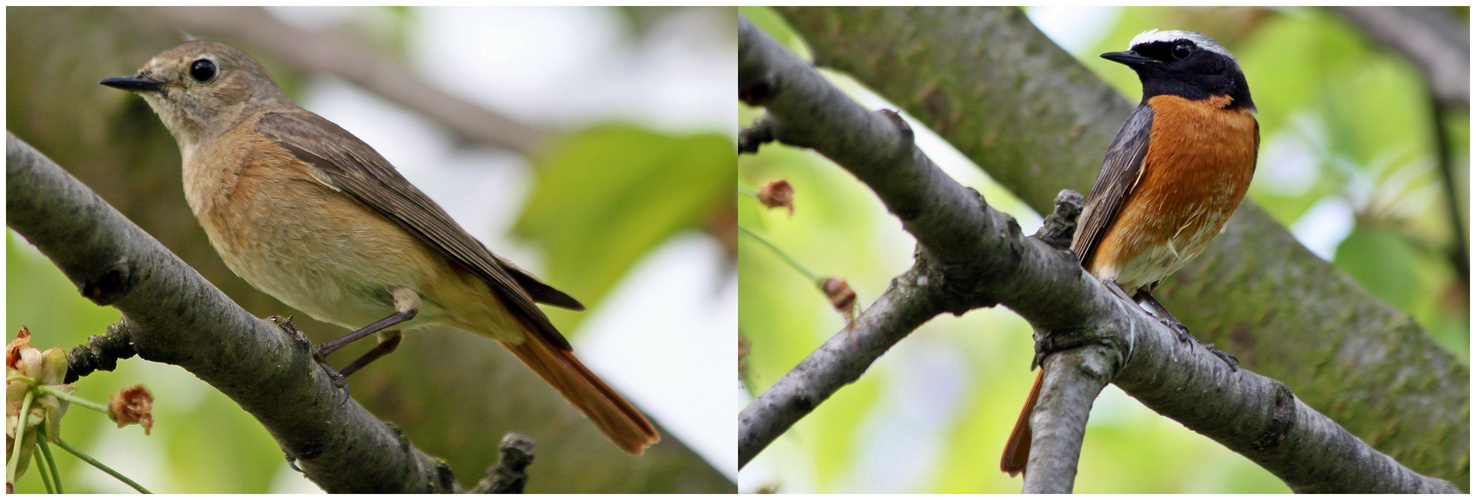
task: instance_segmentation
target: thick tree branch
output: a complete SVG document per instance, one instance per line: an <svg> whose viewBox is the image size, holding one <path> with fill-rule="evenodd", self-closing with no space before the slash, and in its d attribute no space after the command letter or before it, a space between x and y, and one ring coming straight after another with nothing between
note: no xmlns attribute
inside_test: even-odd
<svg viewBox="0 0 1476 500"><path fill-rule="evenodd" d="M1023 493L1072 493L1077 466L1090 411L1096 398L1113 377L1112 368L1121 363L1112 350L1098 345L1059 353L1050 357L1048 363L1042 368L1045 372L1041 394L1030 420L1032 435L1031 451L1024 478Z"/></svg>
<svg viewBox="0 0 1476 500"><path fill-rule="evenodd" d="M1449 255L1453 267L1465 283L1469 283L1469 252L1466 236L1467 232L1458 192L1463 187L1456 182L1445 119L1446 112L1469 112L1470 50L1468 28L1453 21L1444 7L1333 7L1340 13L1369 36L1395 51L1419 68L1430 96L1430 109L1437 168L1446 199L1446 210L1453 236Z"/></svg>
<svg viewBox="0 0 1476 500"><path fill-rule="evenodd" d="M779 143L812 146L869 185L918 240L918 260L850 329L839 334L784 378L790 383L769 388L745 413L739 429L743 439L766 437L789 424L760 420L765 415L804 413L858 374L907 331L878 331L887 328L912 328L939 312L963 313L969 309L1004 303L1040 329L1078 338L1081 344L1104 344L1126 362L1117 372L1119 377L1157 379L1174 372L1181 383L1167 387L1171 393L1212 394L1246 389L1233 387L1240 379L1201 376L1229 370L1219 358L1197 344L1179 342L1171 331L1137 307L1122 300L1082 270L1070 253L1047 244L1041 237L1024 238L1011 218L990 208L974 195L963 201L956 193L973 193L945 176L911 145L910 133L889 115L868 113L850 100L834 98L838 92L816 72L739 17L740 96L749 102L766 106L768 126ZM1340 474L1307 476L1305 470L1276 470L1294 484L1340 485L1365 483ZM1275 405L1274 397L1250 401L1230 399L1216 409L1219 414L1255 414ZM1398 465L1355 439L1347 439L1343 456L1360 456L1374 462ZM959 211L953 214L916 214L900 209L916 199L929 210ZM740 441L740 464L768 443ZM1156 355L1133 359L1133 351L1143 345L1158 348ZM881 157L867 157L866 144L880 144ZM1261 432L1300 432L1307 428L1257 428ZM889 318L898 309L906 321L879 322L872 318ZM887 339L883 342L859 342L852 331L866 332L866 339ZM949 257L968 255L970 259L951 260L933 256L941 248ZM1254 440L1233 442L1237 450L1258 446ZM1057 241L1056 232L1046 226L1040 236ZM951 227L953 234L934 233L935 224ZM788 412L769 412L769 408L789 405ZM1432 490L1450 484L1431 479ZM806 380L827 384L823 387L805 386ZM1365 470L1380 468L1360 463Z"/></svg>
<svg viewBox="0 0 1476 500"><path fill-rule="evenodd" d="M413 447L394 427L380 421L353 400L343 401L342 394L312 360L306 340L289 336L272 323L251 316L157 242L47 158L7 132L7 223L49 258L94 302L119 308L124 318L107 333L110 342L130 344L142 359L179 365L222 392L259 420L310 479L329 492L452 492L460 489L447 466Z"/></svg>
<svg viewBox="0 0 1476 500"><path fill-rule="evenodd" d="M1356 435L1418 471L1450 479L1463 487L1469 482L1469 370L1439 346L1403 313L1381 302L1336 269L1301 246L1288 231L1248 199L1208 250L1165 283L1156 294L1198 337L1238 356L1245 367L1286 383L1311 406L1319 408ZM1049 211L1055 194L1060 188L1089 189L1107 145L1133 106L1042 34L1017 8L912 8L906 9L786 8L781 10L823 63L853 76L907 111L990 172L991 176L1042 213Z"/></svg>
<svg viewBox="0 0 1476 500"><path fill-rule="evenodd" d="M930 305L929 295L936 293L936 287L930 287L915 269L893 280L891 286L846 329L834 335L739 413L739 468L743 467L770 443L840 388L857 380L875 359L917 327L938 314L938 310Z"/></svg>
<svg viewBox="0 0 1476 500"><path fill-rule="evenodd" d="M750 26L740 31L740 41L750 41L740 53L739 94L749 104L780 111L769 116L764 124L765 134L789 145L813 149L843 163L851 173L873 188L889 210L901 220L905 229L916 236L943 262L952 263L973 259L979 243L965 236L987 223L977 193L953 181L915 146L912 132L904 120L894 112L884 111L874 113L861 107L823 78L786 78L779 75L803 74L809 65L795 58L782 56L787 50L775 44L752 43L758 33L744 19L739 26ZM792 120L782 113L788 109L801 115L800 105L811 115Z"/></svg>
<svg viewBox="0 0 1476 500"><path fill-rule="evenodd" d="M337 76L419 112L435 120L464 142L485 142L526 155L535 151L548 135L546 131L491 111L483 106L453 95L423 81L401 63L386 55L367 50L332 33L309 32L283 23L259 7L191 7L175 6L145 10L196 35L207 35L242 41L269 52L271 56L305 70L325 72Z"/></svg>
<svg viewBox="0 0 1476 500"><path fill-rule="evenodd" d="M1374 39L1400 54L1418 67L1438 100L1448 105L1470 108L1470 59L1469 28L1454 21L1451 14L1440 12L1447 7L1387 7L1352 6L1333 8Z"/></svg>
<svg viewBox="0 0 1476 500"><path fill-rule="evenodd" d="M1297 398L1285 384L1245 369L1236 370L1203 349L1193 349L1169 335L1134 335L1133 356L1112 382L1154 411L1164 415L1254 461L1287 483L1295 493L1361 492L1366 493L1460 493L1459 489L1448 481L1417 474L1362 441ZM1193 366L1182 369L1166 369L1187 362Z"/></svg>

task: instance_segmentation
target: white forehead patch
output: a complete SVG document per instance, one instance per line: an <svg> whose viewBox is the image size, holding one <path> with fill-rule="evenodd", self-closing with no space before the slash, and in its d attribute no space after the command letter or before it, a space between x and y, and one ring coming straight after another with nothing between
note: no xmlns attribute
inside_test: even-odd
<svg viewBox="0 0 1476 500"><path fill-rule="evenodd" d="M1157 42L1173 42L1179 40L1190 40L1197 46L1203 49L1220 54L1232 60L1238 65L1238 60L1226 49L1212 38L1198 32L1179 30L1161 31L1154 29L1140 33L1129 42L1129 50L1141 44Z"/></svg>

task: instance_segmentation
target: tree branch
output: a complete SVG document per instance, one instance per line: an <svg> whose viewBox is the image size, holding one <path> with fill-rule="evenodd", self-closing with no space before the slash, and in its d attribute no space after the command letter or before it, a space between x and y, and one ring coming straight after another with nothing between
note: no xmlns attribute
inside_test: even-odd
<svg viewBox="0 0 1476 500"><path fill-rule="evenodd" d="M840 388L857 380L875 359L917 327L939 313L925 297L936 292L936 286L929 287L915 268L893 280L892 285L846 329L834 335L739 413L739 465L740 469L775 439Z"/></svg>
<svg viewBox="0 0 1476 500"><path fill-rule="evenodd" d="M1072 255L1041 240L1060 238L1048 225L1038 237L1024 238L1012 218L991 208L973 192L948 178L911 144L911 131L898 125L894 114L870 113L845 98L821 76L739 16L739 97L768 109L767 125L777 142L813 147L868 184L918 240L917 261L846 331L839 333L762 395L740 417L740 465L768 443L762 439L793 423L764 420L765 416L804 414L852 379L909 330L939 312L962 313L973 308L1003 304L1015 310L1036 328L1078 338L1080 344L1103 344L1116 354L1119 377L1157 379L1173 372L1181 383L1167 386L1171 394L1211 394L1235 391L1234 382L1248 378L1203 377L1227 368L1219 358L1196 344L1179 344L1174 333L1134 305L1120 299L1081 269ZM1264 413L1274 399L1228 400L1215 409L1220 415ZM1322 485L1362 484L1342 474L1307 476L1305 470L1281 470L1295 482ZM1348 454L1398 465L1355 439L1344 440ZM1146 345L1158 348L1156 355L1133 359L1133 351ZM1255 442L1236 441L1237 450L1255 448ZM954 213L915 213L917 208ZM1287 429L1262 427L1262 433ZM1058 197L1058 206L1070 204Z"/></svg>
<svg viewBox="0 0 1476 500"><path fill-rule="evenodd" d="M1155 295L1201 338L1239 356L1244 367L1285 382L1310 406L1321 409L1354 434L1416 470L1450 479L1464 488L1469 482L1469 369L1433 341L1406 314L1383 303L1325 261L1308 251L1283 227L1248 199L1209 249L1168 280ZM1042 34L1018 8L780 8L820 61L859 80L935 131L1042 214L1050 211L1055 193L1062 188L1089 189L1107 145L1133 106Z"/></svg>
<svg viewBox="0 0 1476 500"><path fill-rule="evenodd" d="M1441 7L1332 7L1338 12L1373 38L1413 63L1421 72L1429 97L1436 163L1446 200L1446 212L1453 235L1449 255L1452 266L1464 284L1470 282L1468 242L1458 192L1460 187L1455 178L1445 119L1446 111L1469 111L1470 50L1468 29L1453 22Z"/></svg>
<svg viewBox="0 0 1476 500"><path fill-rule="evenodd" d="M499 446L500 456L499 463L489 468L486 475L472 493L523 493L528 479L526 469L534 459L534 443L531 438L515 433L507 433Z"/></svg>
<svg viewBox="0 0 1476 500"><path fill-rule="evenodd" d="M305 31L283 23L259 7L174 7L146 9L151 13L188 31L243 41L301 69L332 74L421 113L435 120L463 142L485 142L527 155L535 151L547 137L548 132L492 111L481 105L450 94L417 78L414 72L389 56L367 50L332 33Z"/></svg>
<svg viewBox="0 0 1476 500"><path fill-rule="evenodd" d="M1369 36L1405 57L1419 69L1438 100L1452 106L1470 107L1470 52L1468 28L1455 23L1448 14L1440 12L1443 7L1351 7L1333 7L1338 12Z"/></svg>
<svg viewBox="0 0 1476 500"><path fill-rule="evenodd" d="M142 359L179 365L222 392L259 420L310 479L329 492L452 492L460 489L447 466L413 447L398 430L380 421L352 400L343 401L341 393L313 361L305 339L291 337L271 323L251 316L153 239L51 161L7 131L7 223L56 264L89 300L120 309L124 318L103 337L110 343L129 343Z"/></svg>
<svg viewBox="0 0 1476 500"><path fill-rule="evenodd" d="M1114 352L1101 346L1092 346L1063 352L1049 358L1049 362L1042 368L1045 372L1040 397L1030 419L1032 435L1031 451L1024 478L1023 493L1072 493L1077 466L1090 411L1096 398L1113 377L1112 368L1121 362L1114 357Z"/></svg>

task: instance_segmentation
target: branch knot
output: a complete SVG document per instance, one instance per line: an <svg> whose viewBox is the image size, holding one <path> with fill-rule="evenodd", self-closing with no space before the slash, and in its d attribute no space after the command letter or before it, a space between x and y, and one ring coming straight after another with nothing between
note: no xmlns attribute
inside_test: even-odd
<svg viewBox="0 0 1476 500"><path fill-rule="evenodd" d="M110 305L128 293L133 287L136 280L132 279L133 274L128 259L120 258L102 272L88 277L78 283L78 289L80 294L99 305L105 306Z"/></svg>
<svg viewBox="0 0 1476 500"><path fill-rule="evenodd" d="M1035 236L1052 247L1064 250L1069 250L1075 232L1077 228L1077 220L1082 212L1083 198L1081 194L1069 189L1062 189L1056 197L1054 204L1054 212L1046 218L1042 226L1037 232Z"/></svg>
<svg viewBox="0 0 1476 500"><path fill-rule="evenodd" d="M121 325L116 323L109 326L105 335L91 335L86 343L73 347L67 356L68 369L63 382L72 383L96 370L109 371L116 369L117 360L130 358L136 355L130 336L119 332Z"/></svg>

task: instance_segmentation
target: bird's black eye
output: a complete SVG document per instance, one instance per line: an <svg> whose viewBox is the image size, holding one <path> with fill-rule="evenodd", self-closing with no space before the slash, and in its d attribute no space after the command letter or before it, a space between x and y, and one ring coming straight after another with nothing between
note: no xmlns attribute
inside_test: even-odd
<svg viewBox="0 0 1476 500"><path fill-rule="evenodd" d="M213 78L217 72L215 64L210 59L198 59L191 64L190 69L190 76L198 82L205 82Z"/></svg>
<svg viewBox="0 0 1476 500"><path fill-rule="evenodd" d="M1177 60L1183 59L1189 57L1194 51L1195 47L1193 43L1189 42L1180 42L1175 44L1172 50L1172 56Z"/></svg>

